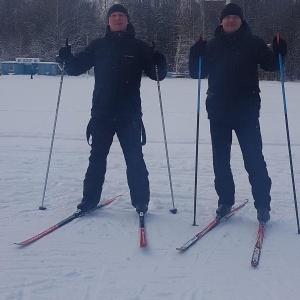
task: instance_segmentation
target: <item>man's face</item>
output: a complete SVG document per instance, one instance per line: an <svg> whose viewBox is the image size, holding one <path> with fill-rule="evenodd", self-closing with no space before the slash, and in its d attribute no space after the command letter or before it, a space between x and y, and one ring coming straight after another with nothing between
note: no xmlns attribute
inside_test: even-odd
<svg viewBox="0 0 300 300"><path fill-rule="evenodd" d="M126 31L127 26L128 24L128 20L125 14L121 12L115 12L111 14L108 20L108 25L109 25L112 32L121 31Z"/></svg>
<svg viewBox="0 0 300 300"><path fill-rule="evenodd" d="M222 26L225 33L232 33L238 30L240 27L242 23L242 21L240 17L236 15L228 15L224 17L221 23Z"/></svg>

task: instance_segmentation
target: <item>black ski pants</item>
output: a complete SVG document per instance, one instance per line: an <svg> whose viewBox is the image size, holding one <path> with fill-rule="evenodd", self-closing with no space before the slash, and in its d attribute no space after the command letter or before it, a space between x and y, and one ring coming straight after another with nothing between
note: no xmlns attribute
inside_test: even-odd
<svg viewBox="0 0 300 300"><path fill-rule="evenodd" d="M270 210L270 203L271 199L270 194L271 184L271 180L268 175L266 164L262 152L262 141L259 120L257 119L251 119L239 122L218 122L210 120L210 129L212 145L213 159L213 164L215 176L215 188L219 197L218 204L226 203L227 204L233 205L235 201L235 186L231 169L230 161L232 141L232 132L235 131L241 150L245 166L252 189L252 193L254 200L254 205L256 208L260 207L264 207Z"/></svg>
<svg viewBox="0 0 300 300"><path fill-rule="evenodd" d="M88 166L84 181L83 196L83 201L94 203L99 203L106 172L107 162L107 158L115 133L117 134L124 156L127 168L127 179L133 206L144 203L148 204L150 196L148 173L144 160L142 150L141 134L142 130L142 118L132 119L105 119L92 117L88 126L88 130L92 137L91 149Z"/></svg>

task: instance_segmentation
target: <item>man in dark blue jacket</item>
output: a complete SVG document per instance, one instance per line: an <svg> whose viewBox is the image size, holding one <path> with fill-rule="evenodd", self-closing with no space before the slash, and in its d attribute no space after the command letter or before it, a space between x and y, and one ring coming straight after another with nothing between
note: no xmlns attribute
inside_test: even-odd
<svg viewBox="0 0 300 300"><path fill-rule="evenodd" d="M135 31L133 26L129 21L128 9L119 4L114 4L108 11L107 17L108 23L106 35L93 41L82 51L73 55L70 46L60 48L59 55L60 59L65 62L66 72L70 75L79 75L94 67L95 81L92 103L91 118L87 128L87 137L92 136L91 149L88 168L84 179L83 198L76 208L84 212L93 208L99 203L106 172L107 156L113 140L113 136L117 134L125 159L127 167L127 177L132 203L138 213L147 213L150 196L148 173L143 157L142 146L145 142L145 132L142 120L142 114L140 92L141 77L143 72L150 78L154 80L163 80L167 72L166 61L163 55L135 37ZM158 70L158 76L156 72L156 65Z"/></svg>
<svg viewBox="0 0 300 300"><path fill-rule="evenodd" d="M221 25L217 27L214 38L208 42L201 39L192 46L190 51L189 66L191 78L198 78L199 64L199 58L202 58L201 78L208 77L208 86L206 106L210 123L213 157L213 164L215 176L215 188L219 197L218 202L217 217L221 218L229 212L235 201L235 187L230 164L230 157L232 141L232 130L236 133L243 156L245 168L248 174L254 200L254 205L257 210L257 217L260 222L267 222L270 218L270 205L271 199L270 195L271 183L262 151L262 141L259 120L260 102L261 104L258 71L258 66L267 71L279 71L278 54L287 55L287 46L285 40L274 37L273 42L273 49L269 48L263 40L252 34L250 29L243 17L242 9L234 3L229 3L223 9L220 16Z"/></svg>

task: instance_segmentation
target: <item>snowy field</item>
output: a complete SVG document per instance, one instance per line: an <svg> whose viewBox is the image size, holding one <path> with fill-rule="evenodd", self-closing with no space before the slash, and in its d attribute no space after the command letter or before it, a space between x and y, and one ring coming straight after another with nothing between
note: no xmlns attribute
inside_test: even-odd
<svg viewBox="0 0 300 300"><path fill-rule="evenodd" d="M297 231L280 82L261 82L262 98L261 125L264 144L264 154L273 183L271 220L267 225L260 265L256 270L251 267L250 262L257 231L257 221L250 188L239 148L235 138L232 150L232 166L236 184L236 204L246 198L250 199L249 203L229 220L218 227L184 253L178 253L175 248L181 245L198 232L214 217L217 203L217 197L214 190L210 138L204 103L207 81L202 79L201 98L197 214L197 226L192 226L193 220L197 92L197 80L187 79L166 79L161 83L161 87L176 208L178 212L175 216L168 211L172 208L158 97L157 83L148 79L142 80L142 92L144 119L147 135L147 143L144 147L145 160L150 174L151 198L149 212L146 216L148 248L139 248L138 227L138 217L131 205L126 179L124 159L117 140L113 143L108 160L108 169L102 197L106 199L118 194L123 196L110 205L81 219L77 219L24 249L13 244L28 238L48 228L73 213L81 199L83 178L86 170L90 148L85 139L85 131L90 112L93 78L85 77L65 77L63 87L45 202L46 211L38 210L41 203L55 113L60 78L20 76L0 76L0 188L1 192L0 209L0 299L9 300L181 300L300 300L299 282L300 278L300 236ZM285 83L296 187L299 191L300 175L300 83Z"/></svg>

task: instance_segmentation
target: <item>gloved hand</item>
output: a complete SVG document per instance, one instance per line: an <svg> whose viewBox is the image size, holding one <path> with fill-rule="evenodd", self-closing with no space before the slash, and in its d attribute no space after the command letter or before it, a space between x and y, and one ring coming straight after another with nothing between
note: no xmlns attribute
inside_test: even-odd
<svg viewBox="0 0 300 300"><path fill-rule="evenodd" d="M162 54L158 51L154 49L153 51L152 58L152 63L155 65L159 65L164 59L164 55Z"/></svg>
<svg viewBox="0 0 300 300"><path fill-rule="evenodd" d="M196 58L198 58L204 56L206 52L206 47L207 41L201 38L191 47L190 52L191 57Z"/></svg>
<svg viewBox="0 0 300 300"><path fill-rule="evenodd" d="M287 53L287 44L285 40L281 38L279 38L279 43L276 35L273 39L272 44L273 50L275 54L282 54L280 55L285 56Z"/></svg>
<svg viewBox="0 0 300 300"><path fill-rule="evenodd" d="M72 46L68 45L67 46L60 48L59 53L59 58L63 61L64 61L68 60L71 56L71 47Z"/></svg>

